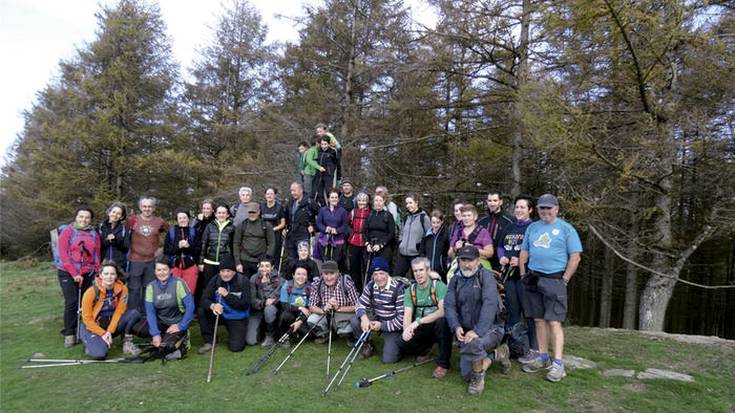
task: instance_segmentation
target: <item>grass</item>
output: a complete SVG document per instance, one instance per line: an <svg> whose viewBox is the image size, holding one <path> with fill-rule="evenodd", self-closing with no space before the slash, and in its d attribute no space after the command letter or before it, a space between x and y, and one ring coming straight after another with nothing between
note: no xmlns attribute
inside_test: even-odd
<svg viewBox="0 0 735 413"><path fill-rule="evenodd" d="M266 351L260 347L247 347L243 353L234 354L218 345L213 383L205 384L208 359L193 352L185 360L168 363L89 365L24 370L18 369L32 353L41 352L52 358L78 358L82 356L82 346L64 350L60 333L63 298L53 268L47 263L0 263L0 408L3 412L142 411L170 412L231 411L271 412L276 411L342 411L389 412L402 410L436 412L444 411L561 412L593 411L608 412L628 411L643 412L735 412L735 347L678 343L667 339L654 339L630 332L573 327L566 328L568 353L598 362L597 369L571 371L565 380L557 384L546 383L540 376L522 373L516 363L510 375L504 376L494 367L487 375L485 393L480 398L468 396L456 368L443 380L431 379L431 365L419 367L365 389L356 389L353 384L361 378L374 376L410 364L410 358L394 366L383 366L376 358L356 362L344 385L324 398L319 394L326 384L325 371L326 347L306 342L276 377L270 373L286 354L280 350L257 375L245 376L245 370ZM619 378L603 378L600 374L605 367L643 370L648 367L678 370L695 376L696 383L683 383L661 380L647 381ZM333 348L333 372L349 351L343 341ZM193 323L193 349L201 345L198 324ZM111 357L121 357L120 342L116 338ZM453 365L458 366L458 355L453 354Z"/></svg>

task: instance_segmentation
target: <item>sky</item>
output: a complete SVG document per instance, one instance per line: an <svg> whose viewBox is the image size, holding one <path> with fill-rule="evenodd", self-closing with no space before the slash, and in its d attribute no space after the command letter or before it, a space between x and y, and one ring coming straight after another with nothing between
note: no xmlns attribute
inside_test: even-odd
<svg viewBox="0 0 735 413"><path fill-rule="evenodd" d="M7 56L0 68L0 164L5 164L10 147L23 127L23 111L31 109L37 93L59 74L58 67L59 62L74 57L78 49L96 38L97 20L95 16L101 5L114 5L117 1L107 0L0 0L0 56ZM209 0L159 0L158 3L172 41L174 57L180 65L182 74L186 74L193 60L198 56L197 51L210 43L212 30L223 7L221 2ZM297 41L299 27L293 19L303 14L303 6L321 4L319 0L249 0L258 11L269 28L268 41ZM407 0L413 20L430 26L435 19L432 9L425 0Z"/></svg>

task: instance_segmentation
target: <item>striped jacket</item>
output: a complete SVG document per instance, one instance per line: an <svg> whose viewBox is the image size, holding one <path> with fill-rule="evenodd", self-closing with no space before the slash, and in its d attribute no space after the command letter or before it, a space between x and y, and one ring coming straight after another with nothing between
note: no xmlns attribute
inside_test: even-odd
<svg viewBox="0 0 735 413"><path fill-rule="evenodd" d="M358 300L356 308L356 316L359 318L370 310L375 314L376 320L381 321L381 330L389 332L402 331L403 327L403 320L404 308L403 304L404 296L404 284L389 276L388 282L382 290L372 281L369 282Z"/></svg>

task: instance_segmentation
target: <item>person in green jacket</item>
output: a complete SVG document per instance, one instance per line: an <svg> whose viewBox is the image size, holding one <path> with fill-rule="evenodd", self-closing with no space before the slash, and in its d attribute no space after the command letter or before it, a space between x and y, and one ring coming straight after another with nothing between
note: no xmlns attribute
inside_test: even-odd
<svg viewBox="0 0 735 413"><path fill-rule="evenodd" d="M296 155L296 175L297 181L303 184L305 183L304 177L305 157L305 152L309 149L309 144L305 141L301 141L298 146L298 152Z"/></svg>
<svg viewBox="0 0 735 413"><path fill-rule="evenodd" d="M316 181L318 177L318 173L325 169L318 164L319 143L320 137L313 136L314 144L305 151L304 156L304 169L303 167L304 194L307 199L313 200L316 185Z"/></svg>

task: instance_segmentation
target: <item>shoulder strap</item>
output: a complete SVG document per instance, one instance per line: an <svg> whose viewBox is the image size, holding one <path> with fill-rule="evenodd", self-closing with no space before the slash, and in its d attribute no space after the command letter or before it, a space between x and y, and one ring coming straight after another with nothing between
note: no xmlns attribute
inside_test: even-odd
<svg viewBox="0 0 735 413"><path fill-rule="evenodd" d="M93 285L95 297L94 296L93 306L96 305L99 300L100 296L100 291L98 286L97 285Z"/></svg>
<svg viewBox="0 0 735 413"><path fill-rule="evenodd" d="M432 282L430 290L430 296L434 305L438 305L438 301L436 295L436 288L437 280L433 279Z"/></svg>
<svg viewBox="0 0 735 413"><path fill-rule="evenodd" d="M479 235L480 231L481 231L482 227L478 225L476 225L472 232L469 234L467 239L470 244L474 244L475 241Z"/></svg>

